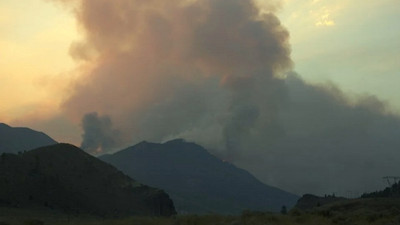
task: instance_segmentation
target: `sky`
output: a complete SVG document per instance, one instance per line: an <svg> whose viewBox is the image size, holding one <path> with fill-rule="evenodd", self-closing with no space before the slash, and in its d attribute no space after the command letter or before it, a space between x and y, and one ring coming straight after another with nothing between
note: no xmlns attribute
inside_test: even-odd
<svg viewBox="0 0 400 225"><path fill-rule="evenodd" d="M399 91L397 85L400 80L400 56L399 52L400 46L400 32L398 28L400 16L399 0L367 1L353 0L349 1L341 0L332 1L320 0L301 1L287 0L279 14L283 23L291 33L292 57L296 65L295 70L301 74L308 82L333 82L348 94L360 94L367 93L375 95L388 102L395 111L399 113L400 107Z"/></svg>
<svg viewBox="0 0 400 225"><path fill-rule="evenodd" d="M45 132L59 141L80 145L93 154L99 154L118 149L144 140L160 142L175 138L183 138L203 145L219 156L249 170L264 182L301 194L307 191L320 194L332 192L360 192L381 187L383 182L379 179L398 168L393 160L400 145L396 135L400 133L400 105L398 84L400 83L400 30L396 29L400 20L399 0L366 1L288 0L283 1L215 0L190 1L174 0L169 3L119 0L112 3L104 0L94 1L66 0L27 0L23 1L1 0L0 5L0 94L0 121L15 126L26 126Z"/></svg>

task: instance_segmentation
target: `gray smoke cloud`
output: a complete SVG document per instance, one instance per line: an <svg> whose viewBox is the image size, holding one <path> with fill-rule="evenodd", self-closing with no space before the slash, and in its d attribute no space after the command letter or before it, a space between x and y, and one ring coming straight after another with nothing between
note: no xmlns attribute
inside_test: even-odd
<svg viewBox="0 0 400 225"><path fill-rule="evenodd" d="M118 130L113 129L111 119L107 116L100 116L96 113L90 113L83 116L82 122L82 127L84 131L82 136L83 140L81 144L81 148L93 154L99 154L110 150L114 150L117 145L118 147L119 134Z"/></svg>
<svg viewBox="0 0 400 225"><path fill-rule="evenodd" d="M275 120L278 127L273 130L263 130L262 135L244 139L242 144L246 149L251 149L249 154L238 159L237 163L241 166L248 169L267 183L272 183L300 194L310 192L320 194L329 194L334 193L352 197L363 192L381 189L384 185L382 178L385 174L395 174L399 169L398 161L400 142L400 119L398 115L391 114L387 105L373 96L363 96L355 100L351 100L334 85L312 85L305 83L297 74L291 74L285 81L287 98L280 102L278 114ZM268 131L273 138L268 140ZM259 121L260 127L265 122Z"/></svg>
<svg viewBox="0 0 400 225"><path fill-rule="evenodd" d="M85 39L72 45L71 54L82 65L80 78L73 87L74 91L63 106L66 113L72 117L88 119L87 112L96 112L108 119L90 113L94 127L85 129L83 144L89 149L111 149L134 144L143 140L160 142L175 138L182 138L202 144L218 156L249 170L266 183L300 194L308 192L320 194L338 192L374 190L379 187L381 176L395 173L400 167L395 161L398 156L400 125L400 116L390 114L385 104L372 96L351 100L333 85L313 85L305 83L300 77L292 72L292 62L290 58L289 34L275 15L275 4L261 12L252 0L174 0L168 1L144 0L61 0L73 9ZM117 142L111 134L111 118L114 127L120 131Z"/></svg>

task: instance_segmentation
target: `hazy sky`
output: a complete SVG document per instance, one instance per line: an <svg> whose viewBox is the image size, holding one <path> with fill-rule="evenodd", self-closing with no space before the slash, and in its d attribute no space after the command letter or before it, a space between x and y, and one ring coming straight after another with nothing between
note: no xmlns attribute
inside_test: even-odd
<svg viewBox="0 0 400 225"><path fill-rule="evenodd" d="M292 57L296 65L295 70L301 74L305 79L311 82L321 82L332 81L345 91L351 94L368 93L376 95L380 98L389 102L398 113L400 109L399 89L396 85L400 83L400 29L398 29L400 18L400 0L369 1L355 0L337 0L333 1L323 0L288 0L279 14L283 24L287 27L291 35Z"/></svg>
<svg viewBox="0 0 400 225"><path fill-rule="evenodd" d="M365 1L359 0L338 0L334 1L320 0L286 0L281 2L281 7L277 14L290 33L290 42L292 49L292 58L295 64L295 70L310 83L333 82L347 93L356 95L366 93L372 94L389 103L393 110L400 111L400 89L398 85L400 81L400 31L398 27L400 19L400 0ZM65 89L72 78L77 65L69 55L70 43L80 39L79 32L72 14L59 5L53 4L43 0L26 0L22 1L2 0L0 4L0 79L1 83L0 98L2 105L0 109L1 121L23 126L28 118L60 116L58 106L67 93ZM80 135L75 135L73 139L65 137L61 132L52 133L59 140L79 142ZM36 128L55 131L48 128L35 123Z"/></svg>
<svg viewBox="0 0 400 225"><path fill-rule="evenodd" d="M396 138L400 131L400 88L400 28L400 0L363 1L359 0L314 0L258 1L256 7L250 0L202 0L196 1L172 0L168 4L163 1L115 0L82 1L78 0L1 0L0 5L0 99L0 121L16 126L27 126L45 132L57 140L85 146L92 151L108 150L142 141L161 141L181 137L204 145L215 153L251 171L261 180L299 194L307 190L319 193L334 191L364 190L379 186L374 179L398 168L393 160L400 145ZM329 176L333 179L322 184L315 184ZM302 176L316 170L320 170L306 179ZM355 178L361 176L363 182L355 182ZM371 169L369 178L364 172ZM341 175L342 183L336 182Z"/></svg>
<svg viewBox="0 0 400 225"><path fill-rule="evenodd" d="M65 95L64 89L73 75L69 72L75 68L75 64L69 55L69 47L72 41L76 39L78 35L73 16L65 10L50 3L42 0L28 0L24 1L2 0L0 4L0 80L1 84L0 95L0 101L2 105L0 109L0 115L1 121L15 125L24 126L36 120L44 120L59 116L59 105ZM40 124L32 124L34 128L51 133L58 140L79 142L80 135L73 132L66 134L58 127L48 126Z"/></svg>

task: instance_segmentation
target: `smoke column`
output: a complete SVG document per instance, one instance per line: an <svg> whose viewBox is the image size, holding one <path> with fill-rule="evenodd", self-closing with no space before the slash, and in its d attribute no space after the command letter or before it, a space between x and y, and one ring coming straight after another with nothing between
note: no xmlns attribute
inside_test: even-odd
<svg viewBox="0 0 400 225"><path fill-rule="evenodd" d="M96 113L89 113L84 116L82 120L82 125L84 132L83 137L83 141L80 147L94 154L101 153L105 150L113 149L118 146L119 134L120 133L112 128L112 123L109 117L105 116L101 117Z"/></svg>
<svg viewBox="0 0 400 225"><path fill-rule="evenodd" d="M313 85L305 83L300 76L292 72L292 62L290 58L289 34L275 15L276 5L272 1L270 9L264 9L262 13L252 0L174 0L168 1L146 0L57 0L68 6L74 13L85 38L72 44L70 54L79 64L81 73L74 85L72 93L63 105L65 113L74 118L83 118L84 134L82 147L89 149L100 149L105 152L145 140L158 142L180 137L202 144L215 154L251 171L264 182L301 194L309 192L322 194L341 191L375 189L377 179L400 169L394 159L399 158L400 116L391 114L384 103L372 96L364 96L352 101L333 85ZM89 120L98 125L89 126Z"/></svg>

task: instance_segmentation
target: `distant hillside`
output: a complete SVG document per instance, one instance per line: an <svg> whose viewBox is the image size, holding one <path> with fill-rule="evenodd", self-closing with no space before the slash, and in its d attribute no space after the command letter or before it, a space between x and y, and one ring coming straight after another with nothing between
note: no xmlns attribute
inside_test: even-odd
<svg viewBox="0 0 400 225"><path fill-rule="evenodd" d="M392 186L388 187L381 191L378 191L370 193L365 193L360 197L363 198L400 198L400 182L396 182L398 183L394 183Z"/></svg>
<svg viewBox="0 0 400 225"><path fill-rule="evenodd" d="M71 213L84 213L107 216L144 215L168 216L176 213L172 202L166 193L160 190L143 185L133 180L113 167L93 157L76 147L68 144L58 144L40 148L19 155L3 153L0 158L0 206L24 208L44 207L61 210Z"/></svg>
<svg viewBox="0 0 400 225"><path fill-rule="evenodd" d="M395 183L390 187L388 187L383 190L370 193L366 193L361 196L361 198L355 199L349 199L341 197L337 197L330 195L322 197L317 196L309 194L305 194L300 198L295 206L295 209L299 209L304 211L321 213L325 216L331 216L334 214L351 214L355 212L359 212L363 211L376 214L380 212L396 214L400 215L400 183Z"/></svg>
<svg viewBox="0 0 400 225"><path fill-rule="evenodd" d="M342 201L348 199L341 197L336 197L332 195L328 195L323 197L321 197L314 195L309 194L305 194L298 200L295 206L297 208L303 210L307 210L323 206L324 205L328 205L333 203L336 202Z"/></svg>
<svg viewBox="0 0 400 225"><path fill-rule="evenodd" d="M308 211L308 215L312 214L313 215L321 216L331 220L334 224L374 224L378 225L391 224L399 224L400 220L400 198L372 198L364 199L360 199L350 199L336 202L312 209L313 210Z"/></svg>
<svg viewBox="0 0 400 225"><path fill-rule="evenodd" d="M235 214L240 213L244 210L262 210L279 211L283 205L290 207L294 205L298 198L297 196L273 187L265 185L245 170L236 167L230 163L221 160L208 153L204 148L196 144L186 142L182 140L174 140L163 144L159 144L144 142L111 155L103 155L101 159L112 164L130 176L145 184L164 189L172 198L178 211L182 213L212 213Z"/></svg>
<svg viewBox="0 0 400 225"><path fill-rule="evenodd" d="M9 153L16 153L44 146L56 144L57 142L45 134L41 132L35 131L28 128L14 128L7 125L3 123L0 123L0 153L6 152Z"/></svg>

